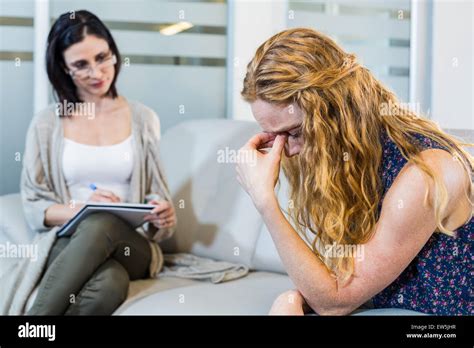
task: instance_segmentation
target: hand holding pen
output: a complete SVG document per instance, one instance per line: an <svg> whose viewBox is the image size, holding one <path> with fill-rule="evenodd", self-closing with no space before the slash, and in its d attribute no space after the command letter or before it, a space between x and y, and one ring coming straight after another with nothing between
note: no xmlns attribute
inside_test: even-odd
<svg viewBox="0 0 474 348"><path fill-rule="evenodd" d="M99 202L103 202L107 203L109 202L114 203L118 203L121 201L119 197L112 192L107 190L97 188L97 186L93 183L89 185L90 188L93 192L91 196L89 197L88 201Z"/></svg>

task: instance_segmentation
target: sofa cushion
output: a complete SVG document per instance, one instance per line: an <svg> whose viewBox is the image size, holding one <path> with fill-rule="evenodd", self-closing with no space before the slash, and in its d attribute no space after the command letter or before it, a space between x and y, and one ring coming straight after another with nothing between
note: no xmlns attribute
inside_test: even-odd
<svg viewBox="0 0 474 348"><path fill-rule="evenodd" d="M286 272L270 234L265 224L262 223L262 227L261 227L252 258L252 267L258 270L276 272L286 274ZM279 204L281 208L287 210L288 204L288 183L281 169L280 174L279 181L276 188L276 192Z"/></svg>
<svg viewBox="0 0 474 348"><path fill-rule="evenodd" d="M128 299L116 311L113 315L264 315L268 313L274 300L283 292L295 288L289 277L280 274L263 272L251 272L248 277L220 284L215 284L195 280L172 277L163 277L159 279L140 280L131 282ZM368 309L363 306L350 314L358 316L409 316L426 314L409 310L397 308ZM308 315L318 315L313 312Z"/></svg>
<svg viewBox="0 0 474 348"><path fill-rule="evenodd" d="M263 225L260 231L259 236L257 240L254 254L252 258L252 269L264 271L275 272L283 274L287 274L285 270L276 248L271 237L270 233L265 225Z"/></svg>
<svg viewBox="0 0 474 348"><path fill-rule="evenodd" d="M265 224L262 224L262 228L261 228L252 259L252 267L259 270L277 272L286 274L286 270L284 268L280 257L279 256L270 234ZM289 198L289 189L288 182L281 169L280 173L279 182L276 188L276 191L279 204L286 217L293 226L293 224L288 214L291 210L291 206ZM314 235L308 229L306 232L306 238L302 238L308 245L312 242Z"/></svg>
<svg viewBox="0 0 474 348"><path fill-rule="evenodd" d="M233 262L238 262L250 266L255 246L262 224L262 220L249 197L236 181L235 162L235 155L240 147L253 135L259 131L258 125L253 122L214 119L184 122L172 128L165 133L161 142L161 154L177 214L177 231L171 239L160 244L165 252L190 252L198 256Z"/></svg>
<svg viewBox="0 0 474 348"><path fill-rule="evenodd" d="M7 241L18 244L23 244L31 242L34 236L34 231L30 230L25 220L22 206L21 197L19 193L0 196L0 243L4 243Z"/></svg>
<svg viewBox="0 0 474 348"><path fill-rule="evenodd" d="M262 272L251 272L248 276L240 279L218 284L193 280L186 280L169 277L165 277L155 280L157 286L156 291L152 294L134 301L129 301L117 310L115 314L126 315L254 315L267 314L273 302L279 294L295 287L288 276L274 273ZM176 282L175 287L170 285ZM163 282L162 286L157 284Z"/></svg>
<svg viewBox="0 0 474 348"><path fill-rule="evenodd" d="M470 143L470 144L474 143L474 129L443 129L444 131L460 140L465 143ZM467 151L469 153L474 156L474 147L466 146L462 148Z"/></svg>

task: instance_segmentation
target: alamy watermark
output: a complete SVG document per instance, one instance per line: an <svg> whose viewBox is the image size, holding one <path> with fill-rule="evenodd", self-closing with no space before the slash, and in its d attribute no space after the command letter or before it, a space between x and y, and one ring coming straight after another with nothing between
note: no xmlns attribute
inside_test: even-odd
<svg viewBox="0 0 474 348"><path fill-rule="evenodd" d="M68 102L64 100L62 103L56 103L55 108L56 106L56 114L63 116L73 116L86 117L90 120L95 118L95 103L85 102Z"/></svg>
<svg viewBox="0 0 474 348"><path fill-rule="evenodd" d="M400 102L396 103L389 100L388 102L384 102L380 104L380 108L379 109L381 116L400 116L412 114L421 115L421 107L420 103L416 102Z"/></svg>
<svg viewBox="0 0 474 348"><path fill-rule="evenodd" d="M245 150L241 149L240 150L230 149L228 146L223 149L219 149L217 152L217 163L247 163L251 166L255 166L257 159L257 155L256 151Z"/></svg>
<svg viewBox="0 0 474 348"><path fill-rule="evenodd" d="M55 341L56 333L56 326L53 324L30 324L28 321L24 324L18 326L18 338L45 338L49 341Z"/></svg>
<svg viewBox="0 0 474 348"><path fill-rule="evenodd" d="M38 258L38 244L17 244L11 243L7 241L5 244L0 244L0 258L28 258L35 262Z"/></svg>
<svg viewBox="0 0 474 348"><path fill-rule="evenodd" d="M324 253L326 258L334 258L351 257L360 261L364 259L364 244L338 244L334 242L330 245L325 245L324 249Z"/></svg>

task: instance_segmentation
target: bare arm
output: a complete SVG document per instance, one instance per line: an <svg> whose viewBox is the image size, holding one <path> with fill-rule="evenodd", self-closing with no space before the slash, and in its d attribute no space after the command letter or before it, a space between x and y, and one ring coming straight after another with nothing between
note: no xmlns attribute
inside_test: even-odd
<svg viewBox="0 0 474 348"><path fill-rule="evenodd" d="M435 219L432 207L423 204L427 182L424 173L415 165L406 165L385 197L380 218L376 226L374 237L364 245L363 258L355 260L355 271L348 284L339 285L319 259L311 251L284 217L277 203L276 199L262 211L262 215L290 277L311 307L320 314L348 314L382 290L397 278L419 252L436 229ZM433 153L424 155L429 165L438 173L442 175L448 191L449 201L448 206L455 206L454 202L461 202L465 197L465 173L453 163L449 154ZM470 213L467 209L463 214L463 219L455 222L453 228L459 227Z"/></svg>
<svg viewBox="0 0 474 348"><path fill-rule="evenodd" d="M238 179L253 199L265 222L288 274L311 308L320 314L348 314L379 292L396 279L419 252L435 230L436 224L432 207L423 204L427 185L426 175L417 167L409 164L400 173L385 197L380 218L376 225L373 238L364 245L363 258L355 260L355 271L349 282L343 285L339 284L326 267L313 253L288 222L281 211L274 193L269 195L268 188L262 190L267 181L273 181L274 165L279 162L282 144L279 139L269 155L257 154L257 165L252 167L242 164L238 165ZM465 194L468 182L466 174L447 152L439 150L429 150L423 155L429 166L443 178L447 188L449 200L448 207L457 205L453 203L467 199ZM461 219L450 226L454 229L465 222ZM471 214L468 208L462 215L465 220ZM447 221L454 211L450 210L446 217ZM252 146L250 141L245 150L251 150Z"/></svg>
<svg viewBox="0 0 474 348"><path fill-rule="evenodd" d="M72 218L82 207L84 205L77 205L72 208L70 206L61 204L54 204L46 209L44 222L45 226L50 226L50 227L64 224L66 222Z"/></svg>
<svg viewBox="0 0 474 348"><path fill-rule="evenodd" d="M46 209L45 213L44 224L47 226L55 226L63 224L72 218L85 204L74 204L73 206L61 204L53 204ZM120 202L120 198L110 191L102 189L96 189L92 194L88 200L92 202L109 202L116 203Z"/></svg>

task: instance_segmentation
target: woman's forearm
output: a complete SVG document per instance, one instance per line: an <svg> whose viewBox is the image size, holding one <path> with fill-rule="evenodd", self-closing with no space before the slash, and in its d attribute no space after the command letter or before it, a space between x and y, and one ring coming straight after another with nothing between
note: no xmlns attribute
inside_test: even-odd
<svg viewBox="0 0 474 348"><path fill-rule="evenodd" d="M82 205L75 205L73 208L68 205L60 204L53 204L46 209L45 214L44 222L45 226L53 226L62 225L73 217L82 207Z"/></svg>
<svg viewBox="0 0 474 348"><path fill-rule="evenodd" d="M338 302L337 289L337 284L335 279L331 274L326 267L314 254L293 228L282 213L277 201L275 197L260 212L274 242L280 257L288 274L309 305L320 314L337 314L345 312L346 308L340 308L343 304Z"/></svg>

